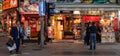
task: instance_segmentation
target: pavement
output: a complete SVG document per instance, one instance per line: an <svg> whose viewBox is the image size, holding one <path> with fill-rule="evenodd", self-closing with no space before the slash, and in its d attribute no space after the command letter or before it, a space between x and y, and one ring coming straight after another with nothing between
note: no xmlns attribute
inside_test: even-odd
<svg viewBox="0 0 120 56"><path fill-rule="evenodd" d="M3 36L3 38L1 35L0 40L0 56L120 56L120 43L106 43L108 44L97 43L97 49L95 50L88 50L89 48L89 46L86 46L80 43L65 42L59 43L54 42L56 43L47 43L47 45L46 45L42 48L38 45L36 44L38 43L25 43L25 46L21 46L20 50L21 52L21 54L15 54L15 53L11 55L10 55L6 45L5 44L7 41L8 40L7 37Z"/></svg>

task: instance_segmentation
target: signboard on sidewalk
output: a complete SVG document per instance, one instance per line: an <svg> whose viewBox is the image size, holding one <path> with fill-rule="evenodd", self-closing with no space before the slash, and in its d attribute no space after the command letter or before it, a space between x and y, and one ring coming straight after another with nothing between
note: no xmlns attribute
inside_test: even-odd
<svg viewBox="0 0 120 56"><path fill-rule="evenodd" d="M114 43L115 41L115 33L113 32L102 32L102 36L101 37L102 43Z"/></svg>
<svg viewBox="0 0 120 56"><path fill-rule="evenodd" d="M41 16L45 16L46 10L46 3L44 2L39 2L39 15Z"/></svg>

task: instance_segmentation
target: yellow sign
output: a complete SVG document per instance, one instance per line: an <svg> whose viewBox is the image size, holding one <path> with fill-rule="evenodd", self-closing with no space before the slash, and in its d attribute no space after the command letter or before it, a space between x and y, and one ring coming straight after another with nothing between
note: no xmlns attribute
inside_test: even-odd
<svg viewBox="0 0 120 56"><path fill-rule="evenodd" d="M0 4L0 12L2 12L2 4Z"/></svg>

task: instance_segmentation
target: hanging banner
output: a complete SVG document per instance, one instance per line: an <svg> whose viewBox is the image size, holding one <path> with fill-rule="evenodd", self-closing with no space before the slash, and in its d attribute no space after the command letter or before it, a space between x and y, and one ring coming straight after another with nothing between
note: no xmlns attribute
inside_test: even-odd
<svg viewBox="0 0 120 56"><path fill-rule="evenodd" d="M39 2L39 15L41 16L45 16L46 10L46 3L44 2Z"/></svg>

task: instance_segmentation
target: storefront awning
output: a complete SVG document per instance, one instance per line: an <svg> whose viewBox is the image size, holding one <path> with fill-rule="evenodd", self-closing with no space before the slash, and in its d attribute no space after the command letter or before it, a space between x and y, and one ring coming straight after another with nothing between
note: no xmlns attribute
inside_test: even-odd
<svg viewBox="0 0 120 56"><path fill-rule="evenodd" d="M56 5L55 8L57 10L120 10L120 5L114 4L110 4L112 5L108 4L98 5L95 5L91 4L93 5L87 4L89 5L83 4L58 4L60 5Z"/></svg>

